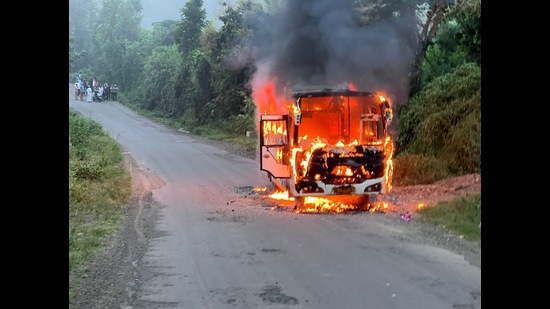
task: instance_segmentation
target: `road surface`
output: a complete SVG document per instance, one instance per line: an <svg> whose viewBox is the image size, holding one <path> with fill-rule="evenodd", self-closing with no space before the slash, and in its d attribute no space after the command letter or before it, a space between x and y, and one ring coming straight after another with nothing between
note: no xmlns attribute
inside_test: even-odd
<svg viewBox="0 0 550 309"><path fill-rule="evenodd" d="M239 193L248 188L268 186L267 176L260 170L257 162L199 142L190 135L170 129L144 118L117 102L88 103L74 100L69 84L69 107L100 123L103 127L139 165L153 173L158 180L151 196L161 206L155 224L156 236L148 240L144 255L134 262L136 282L123 308L133 309L166 308L267 308L372 309L391 308L406 309L481 308L481 269L470 264L460 255L410 236L408 223L388 214L364 212L348 214L302 214L265 207L255 199Z"/></svg>

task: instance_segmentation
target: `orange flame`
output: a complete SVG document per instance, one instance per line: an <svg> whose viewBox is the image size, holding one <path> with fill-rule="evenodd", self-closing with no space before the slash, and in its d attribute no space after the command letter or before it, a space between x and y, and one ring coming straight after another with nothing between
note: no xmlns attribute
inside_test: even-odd
<svg viewBox="0 0 550 309"><path fill-rule="evenodd" d="M289 197L289 192L287 191L277 191L267 196L269 198L271 198L277 200L286 200L293 201L294 199L293 197Z"/></svg>
<svg viewBox="0 0 550 309"><path fill-rule="evenodd" d="M327 146L327 138L319 136L311 139L306 135L298 138L298 145L293 145L287 154L293 173L295 182L300 178L305 176L305 172L307 172L310 158L313 152L317 149L322 148ZM295 114L300 112L294 102L283 99L278 100L275 91L275 85L276 77L265 85L253 91L253 99L260 114L285 114L289 112ZM334 211L339 212L356 209L356 206L339 202L334 202L325 198L309 197L305 197L304 205L311 205L311 207L305 208L304 212ZM386 167L384 173L384 180L388 194L392 189L393 163L393 154L394 148L392 139L388 136L383 140L374 140L368 143L370 145L383 145ZM264 121L263 131L265 140L269 140L270 136L277 139L287 135L286 129L282 126L280 121ZM267 196L276 200L288 200L293 201L295 197L290 197L288 191L277 191ZM388 211L388 203L379 202L375 203L371 203L369 210L374 211L380 210L384 211ZM360 144L356 139L346 145L342 139L335 144L335 148L342 149ZM336 167L336 174L349 176L353 175L352 171L348 168L342 167ZM284 156L282 148L277 150L276 157L277 161L281 162ZM381 103L386 102L386 97L378 93L378 98ZM347 88L353 91L357 90L356 86L350 82ZM273 144L283 144L283 142L278 143L276 140Z"/></svg>
<svg viewBox="0 0 550 309"><path fill-rule="evenodd" d="M304 205L309 205L309 207L305 207L301 210L297 210L300 212L335 212L339 213L343 212L347 210L353 210L357 209L357 206L340 202L334 202L329 200L325 198L309 197L305 197L304 201Z"/></svg>
<svg viewBox="0 0 550 309"><path fill-rule="evenodd" d="M393 188L392 184L393 174L393 142L390 136L387 136L384 142L384 151L386 159L386 165L384 175L384 179L386 186L387 190L387 193L391 192L392 188Z"/></svg>

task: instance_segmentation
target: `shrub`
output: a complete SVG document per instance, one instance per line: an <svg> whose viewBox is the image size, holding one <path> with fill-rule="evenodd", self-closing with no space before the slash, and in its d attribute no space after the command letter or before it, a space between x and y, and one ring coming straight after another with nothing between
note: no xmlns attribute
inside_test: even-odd
<svg viewBox="0 0 550 309"><path fill-rule="evenodd" d="M449 175L445 163L441 161L433 156L427 156L419 154L402 154L394 159L393 184L398 186L422 184L431 184L438 180L445 178Z"/></svg>
<svg viewBox="0 0 550 309"><path fill-rule="evenodd" d="M406 104L396 111L398 120L397 125L396 156L402 153L415 153L427 157L433 157L443 164L445 171L457 175L480 172L481 168L481 72L480 67L472 63L468 63L459 67L451 73L436 78ZM397 166L395 171L399 172Z"/></svg>

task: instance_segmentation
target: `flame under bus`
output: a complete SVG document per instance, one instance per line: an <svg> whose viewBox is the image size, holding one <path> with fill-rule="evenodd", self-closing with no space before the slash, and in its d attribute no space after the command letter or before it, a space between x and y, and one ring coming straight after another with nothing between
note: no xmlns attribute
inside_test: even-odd
<svg viewBox="0 0 550 309"><path fill-rule="evenodd" d="M279 190L288 191L288 195L294 197L298 206L303 202L305 197L320 197L359 204L367 204L370 196L388 193L391 189L393 143L388 133L387 129L392 117L391 106L385 98L375 93L345 89L325 89L316 91L295 92L287 103L288 113L280 114L260 115L260 146L261 152L260 169L267 172L271 180Z"/></svg>

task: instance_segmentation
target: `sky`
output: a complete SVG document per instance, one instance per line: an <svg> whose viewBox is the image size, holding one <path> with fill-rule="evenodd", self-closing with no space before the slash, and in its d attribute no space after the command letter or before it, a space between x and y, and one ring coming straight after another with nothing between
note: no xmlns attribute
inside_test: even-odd
<svg viewBox="0 0 550 309"><path fill-rule="evenodd" d="M142 14L143 16L141 24L142 28L148 29L152 28L152 23L162 21L168 19L177 20L181 19L181 14L180 9L184 7L186 0L141 0L143 9ZM238 0L203 0L203 7L206 11L207 15L207 20L213 20L215 25L219 24L217 16L221 14L225 8L221 6L223 2L234 5Z"/></svg>

